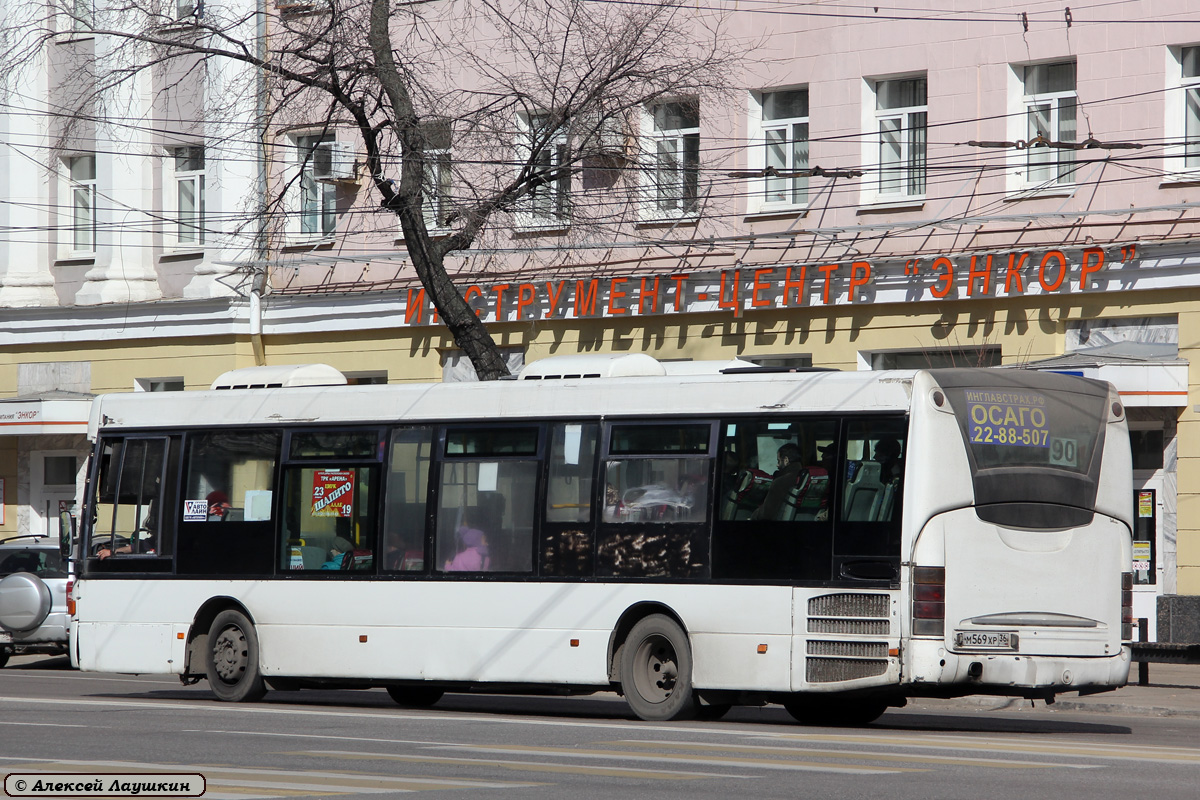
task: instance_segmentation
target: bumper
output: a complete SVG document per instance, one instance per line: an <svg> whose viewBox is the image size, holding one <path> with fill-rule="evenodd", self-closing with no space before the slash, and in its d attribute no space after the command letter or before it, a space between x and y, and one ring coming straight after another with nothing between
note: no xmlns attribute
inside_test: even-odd
<svg viewBox="0 0 1200 800"><path fill-rule="evenodd" d="M973 653L967 654L947 652L941 641L914 640L909 644L902 681L908 696L953 697L980 694L1035 698L1043 698L1066 692L1089 693L1119 688L1127 683L1131 662L1130 648L1124 647L1114 655L1098 657L1066 656L1034 656L1010 654Z"/></svg>

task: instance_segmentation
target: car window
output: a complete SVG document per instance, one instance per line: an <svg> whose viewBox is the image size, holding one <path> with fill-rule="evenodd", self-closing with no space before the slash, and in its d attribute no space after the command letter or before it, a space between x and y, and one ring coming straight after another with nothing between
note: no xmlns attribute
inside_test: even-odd
<svg viewBox="0 0 1200 800"><path fill-rule="evenodd" d="M0 550L0 576L4 576L18 572L27 572L43 578L67 578L67 573L60 554L57 550L41 548L23 548L11 550Z"/></svg>

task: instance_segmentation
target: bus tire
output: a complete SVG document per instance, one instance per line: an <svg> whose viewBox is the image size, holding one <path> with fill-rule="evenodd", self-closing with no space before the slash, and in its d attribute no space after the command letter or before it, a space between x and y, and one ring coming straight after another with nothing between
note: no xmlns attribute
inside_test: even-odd
<svg viewBox="0 0 1200 800"><path fill-rule="evenodd" d="M206 673L212 692L221 700L229 702L252 702L262 699L266 693L266 686L259 667L259 644L254 626L241 611L227 610L218 614L211 625L208 639L209 645L206 660Z"/></svg>
<svg viewBox="0 0 1200 800"><path fill-rule="evenodd" d="M815 698L802 694L798 694L782 703L788 712L800 724L842 727L853 727L865 725L878 719L888 707L884 701L872 699L859 699Z"/></svg>
<svg viewBox="0 0 1200 800"><path fill-rule="evenodd" d="M6 649L0 648L0 668L6 666L10 658L10 652Z"/></svg>
<svg viewBox="0 0 1200 800"><path fill-rule="evenodd" d="M439 689L413 686L386 686L387 692L394 702L401 706L415 708L430 707L437 703L444 695L444 691Z"/></svg>
<svg viewBox="0 0 1200 800"><path fill-rule="evenodd" d="M679 625L666 616L655 614L646 617L634 625L621 649L620 677L623 694L632 711L640 719L650 721L682 720L695 718L699 709L699 700L692 687L692 657L688 638Z"/></svg>

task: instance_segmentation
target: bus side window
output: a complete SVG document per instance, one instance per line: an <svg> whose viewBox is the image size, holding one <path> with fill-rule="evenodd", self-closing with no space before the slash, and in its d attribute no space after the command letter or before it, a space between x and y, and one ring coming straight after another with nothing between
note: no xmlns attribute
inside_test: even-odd
<svg viewBox="0 0 1200 800"><path fill-rule="evenodd" d="M841 495L841 520L849 522L885 522L898 521L903 478L904 434L903 423L888 422L875 423L853 423L846 444L846 467Z"/></svg>
<svg viewBox="0 0 1200 800"><path fill-rule="evenodd" d="M168 463L168 449L172 450L170 462L174 470L178 467L178 436L173 440L163 437L105 441L102 446L99 487L89 555L102 559L124 555L157 555L170 552L171 538L163 528L164 486L173 485L173 480L163 480Z"/></svg>
<svg viewBox="0 0 1200 800"><path fill-rule="evenodd" d="M527 427L447 428L445 460L441 464L433 568L442 572L496 572L533 573L534 523L540 463L537 459L539 429Z"/></svg>
<svg viewBox="0 0 1200 800"><path fill-rule="evenodd" d="M182 502L178 514L178 571L182 574L270 574L274 514L273 505L274 487L282 437L278 431L227 430L190 434L187 438Z"/></svg>
<svg viewBox="0 0 1200 800"><path fill-rule="evenodd" d="M595 523L592 505L595 493L595 474L599 427L596 423L555 423L551 428L544 524L541 531L540 574L550 577L579 577L592 575Z"/></svg>
<svg viewBox="0 0 1200 800"><path fill-rule="evenodd" d="M387 572L427 572L425 551L428 490L432 450L432 428L400 428L392 432L389 469L385 491L386 502L382 543L382 571Z"/></svg>

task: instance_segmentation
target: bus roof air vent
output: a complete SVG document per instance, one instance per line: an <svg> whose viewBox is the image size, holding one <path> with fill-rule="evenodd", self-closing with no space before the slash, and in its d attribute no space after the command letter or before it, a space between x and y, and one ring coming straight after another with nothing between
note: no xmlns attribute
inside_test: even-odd
<svg viewBox="0 0 1200 800"><path fill-rule="evenodd" d="M309 386L331 386L344 385L348 382L342 373L330 366L322 364L300 364L294 365L260 366L237 369L223 373L211 385L212 390L277 388Z"/></svg>
<svg viewBox="0 0 1200 800"><path fill-rule="evenodd" d="M570 378L600 378L662 376L668 374L663 364L649 355L641 354L587 354L589 355L554 356L530 363L520 373L520 380L548 380Z"/></svg>

